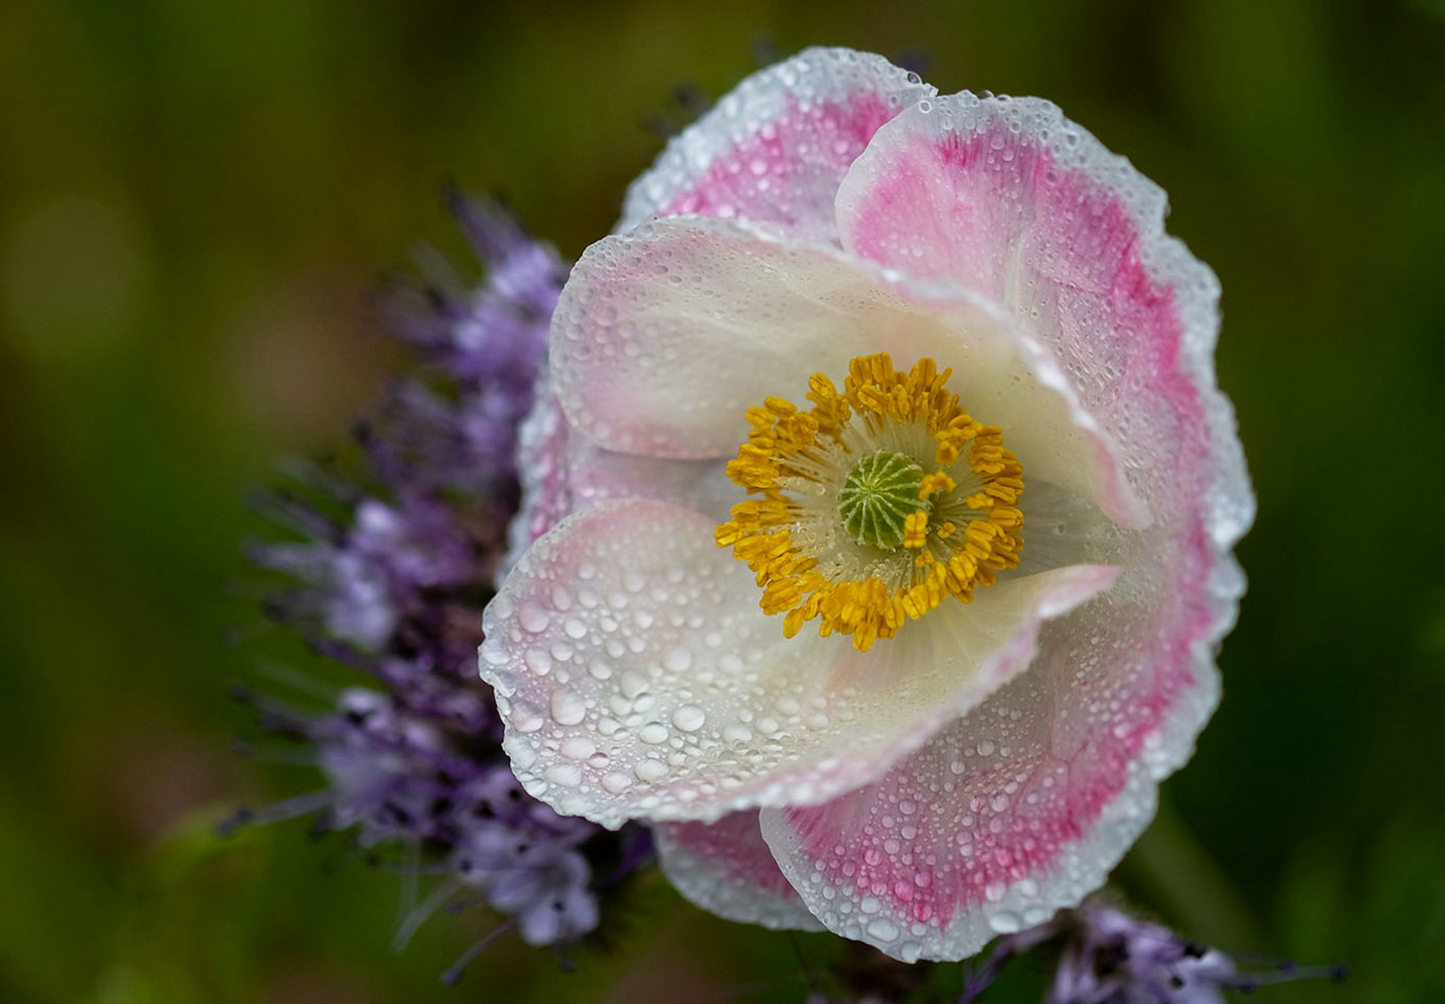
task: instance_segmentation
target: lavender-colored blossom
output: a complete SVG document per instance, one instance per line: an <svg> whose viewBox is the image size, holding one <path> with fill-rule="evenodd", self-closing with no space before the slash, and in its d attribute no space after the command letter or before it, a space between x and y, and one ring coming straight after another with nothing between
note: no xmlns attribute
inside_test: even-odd
<svg viewBox="0 0 1445 1004"><path fill-rule="evenodd" d="M325 788L236 818L255 823L315 812L320 830L347 830L362 849L401 848L405 871L441 875L429 895L409 912L396 936L401 944L437 909L483 902L508 919L496 934L515 928L530 945L560 945L590 934L600 923L599 895L614 883L618 871L645 860L634 834L609 833L586 821L563 817L523 792L500 749L501 727L491 695L474 673L482 613L519 493L514 456L518 422L530 409L547 329L566 270L551 247L532 241L501 208L450 195L449 204L488 274L480 285L465 285L434 264L431 285L397 291L391 301L397 329L422 357L415 370L396 382L358 433L369 469L360 481L308 467L301 478L304 494L274 497L267 507L298 539L252 547L257 564L290 577L294 584L270 597L271 614L300 631L317 654L365 673L375 686L346 688L319 712L295 708L268 696L249 694L267 729L310 746L305 759L321 769ZM444 978L455 979L472 951Z"/></svg>
<svg viewBox="0 0 1445 1004"><path fill-rule="evenodd" d="M300 543L272 544L252 548L253 559L265 567L291 575L307 585L282 599L287 617L316 618L323 632L368 650L381 650L394 633L403 617L425 608L427 591L462 586L474 579L477 560L473 543L457 524L456 515L435 499L409 492L395 505L371 497L355 500L350 526L326 524L325 532Z"/></svg>
<svg viewBox="0 0 1445 1004"><path fill-rule="evenodd" d="M1064 911L1044 925L1003 937L988 960L974 971L958 1004L971 1004L987 989L1007 961L1051 941L1061 941L1061 953L1044 1004L1223 1004L1226 989L1249 992L1265 984L1303 978L1343 978L1344 968L1301 968L1285 962L1270 969L1246 972L1226 953L1182 938L1163 926L1134 918L1107 904L1087 903L1076 910Z"/></svg>
<svg viewBox="0 0 1445 1004"><path fill-rule="evenodd" d="M427 286L402 286L391 299L389 311L398 334L422 351L425 361L418 373L396 386L381 412L389 434L368 439L375 464L393 478L453 491L471 497L514 491L517 428L532 406L534 383L543 360L550 320L568 270L551 246L532 240L510 215L495 204L472 201L449 191L448 204L478 258L487 266L487 279L479 286L465 284L436 254L426 255Z"/></svg>

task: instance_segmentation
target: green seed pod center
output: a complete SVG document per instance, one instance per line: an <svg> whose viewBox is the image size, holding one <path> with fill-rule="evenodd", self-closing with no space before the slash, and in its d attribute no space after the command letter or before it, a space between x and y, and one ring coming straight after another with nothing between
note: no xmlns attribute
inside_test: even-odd
<svg viewBox="0 0 1445 1004"><path fill-rule="evenodd" d="M871 546L890 550L898 548L904 540L905 519L911 514L930 505L919 497L924 471L921 465L905 454L881 450L859 460L848 475L839 496L839 512L845 528L854 539Z"/></svg>

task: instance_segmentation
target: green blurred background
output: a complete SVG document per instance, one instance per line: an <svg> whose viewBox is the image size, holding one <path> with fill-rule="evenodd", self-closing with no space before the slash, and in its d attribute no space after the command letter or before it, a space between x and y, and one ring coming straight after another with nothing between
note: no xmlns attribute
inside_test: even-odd
<svg viewBox="0 0 1445 1004"><path fill-rule="evenodd" d="M1171 228L1220 273L1225 293L1219 379L1235 400L1261 503L1257 528L1238 550L1252 585L1222 659L1227 698L1187 770L1166 785L1161 819L1118 873L1137 902L1219 946L1352 965L1350 981L1270 990L1264 1000L1386 1003L1445 999L1445 229L1445 4L1240 0L972 3L621 3L301 2L295 0L8 0L0 6L0 643L0 1001L139 1003L802 999L805 958L826 948L709 919L652 887L611 954L582 953L579 973L561 974L550 956L499 945L453 990L435 978L490 923L481 915L432 920L404 955L389 953L397 877L339 860L341 842L310 842L303 822L214 839L210 825L228 806L301 792L317 781L307 770L257 766L232 755L232 737L254 728L226 691L265 661L304 662L290 637L264 626L239 541L267 530L242 499L277 478L277 457L333 452L398 355L370 318L369 294L421 239L463 253L434 196L442 180L508 196L531 227L571 257L612 226L625 187L661 146L644 126L684 83L715 97L753 68L760 38L785 53L816 42L923 56L926 78L940 87L1047 96L1171 192ZM1023 967L989 1001L1037 1000L1039 977Z"/></svg>

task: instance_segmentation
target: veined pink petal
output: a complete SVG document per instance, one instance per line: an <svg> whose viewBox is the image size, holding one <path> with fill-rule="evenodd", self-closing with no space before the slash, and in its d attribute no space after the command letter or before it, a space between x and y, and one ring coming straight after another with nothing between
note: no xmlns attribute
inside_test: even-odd
<svg viewBox="0 0 1445 1004"><path fill-rule="evenodd" d="M666 503L640 500L600 505L570 517L526 551L486 611L481 673L494 688L507 731L504 744L523 787L558 810L614 827L631 818L710 821L755 806L818 804L870 781L1029 664L1041 624L1086 602L1113 581L1114 568L1079 565L1007 580L979 591L971 604L948 603L864 654L845 636L783 638L780 620L761 613L752 572L713 543L710 518Z"/></svg>
<svg viewBox="0 0 1445 1004"><path fill-rule="evenodd" d="M789 882L784 877L761 835L756 809L731 814L711 824L697 822L661 823L652 827L661 867L671 883L691 902L726 919L778 929L822 930L822 925L808 911Z"/></svg>
<svg viewBox="0 0 1445 1004"><path fill-rule="evenodd" d="M1041 921L1096 888L1153 815L1157 782L1185 761L1219 696L1213 649L1232 624L1244 581L1228 550L1252 520L1252 502L1228 402L1216 390L1212 362L1219 292L1213 275L1163 230L1163 193L1043 101L980 100L964 94L909 111L881 132L840 190L839 211L845 246L884 264L981 286L1007 303L1061 361L1081 404L1120 447L1135 495L1151 514L1148 528L1119 538L1119 581L1095 603L1046 627L1032 668L891 771L886 780L824 806L765 811L763 834L811 909L834 931L873 943L898 958L961 958L997 934Z"/></svg>
<svg viewBox="0 0 1445 1004"><path fill-rule="evenodd" d="M980 98L965 92L916 104L882 129L839 187L838 216L845 249L916 276L948 278L986 292L1008 306L1062 364L1085 409L1124 448L1135 488L1156 513L1176 506L1171 493L1192 501L1201 498L1208 532L1221 553L1233 546L1253 519L1253 503L1229 403L1216 389L1212 356L1218 329L1218 283L1213 273L1164 231L1165 194L1043 99Z"/></svg>
<svg viewBox="0 0 1445 1004"><path fill-rule="evenodd" d="M1075 905L1100 884L1154 814L1157 783L1186 760L1219 695L1211 655L1221 629L1215 598L1238 590L1227 565L1216 565L1206 541L1198 536L1162 550L1164 567L1126 566L1112 588L1084 609L1046 625L1029 672L1019 676L895 767L883 780L822 806L764 811L762 829L782 868L813 912L835 933L867 941L899 959L958 959L974 953L995 935L1043 922L1058 908Z"/></svg>
<svg viewBox="0 0 1445 1004"><path fill-rule="evenodd" d="M653 217L691 213L777 224L794 233L836 242L834 199L839 181L879 127L906 106L937 91L881 57L845 49L814 48L748 77L706 114L671 141L655 165L631 186L617 231L625 231Z"/></svg>

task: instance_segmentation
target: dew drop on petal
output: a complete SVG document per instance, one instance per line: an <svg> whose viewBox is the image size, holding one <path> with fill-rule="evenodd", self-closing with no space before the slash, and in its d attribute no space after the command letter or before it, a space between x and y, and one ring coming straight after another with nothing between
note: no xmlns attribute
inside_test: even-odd
<svg viewBox="0 0 1445 1004"><path fill-rule="evenodd" d="M667 766L659 760L653 759L648 759L640 762L634 767L634 772L640 780L651 782L655 782L666 776L668 772Z"/></svg>
<svg viewBox="0 0 1445 1004"><path fill-rule="evenodd" d="M564 757L574 760L585 760L592 756L596 751L596 745L585 736L571 736L562 742L559 751Z"/></svg>
<svg viewBox="0 0 1445 1004"><path fill-rule="evenodd" d="M530 648L525 651L523 658L528 668L535 674L539 676L546 676L551 672L553 662L552 657L546 650L539 648Z"/></svg>
<svg viewBox="0 0 1445 1004"><path fill-rule="evenodd" d="M890 942L895 940L899 937L900 931L897 925L887 917L877 917L867 924L866 931L870 937L883 942Z"/></svg>
<svg viewBox="0 0 1445 1004"><path fill-rule="evenodd" d="M550 703L551 716L560 725L569 726L579 724L585 716L586 710L586 700L579 695L571 691L559 690L552 695Z"/></svg>
<svg viewBox="0 0 1445 1004"><path fill-rule="evenodd" d="M745 743L752 739L753 735L752 731L745 725L736 722L728 725L724 728L722 735L724 740L730 743Z"/></svg>
<svg viewBox="0 0 1445 1004"><path fill-rule="evenodd" d="M614 795L619 794L632 785L632 779L621 773L609 773L602 778L600 783L604 790Z"/></svg>
<svg viewBox="0 0 1445 1004"><path fill-rule="evenodd" d="M1017 932L1023 928L1024 924L1020 916L1010 911L1001 911L989 916L989 926L996 932L1000 934L1008 934Z"/></svg>
<svg viewBox="0 0 1445 1004"><path fill-rule="evenodd" d="M546 630L550 623L550 615L546 609L534 602L523 603L518 615L519 622L524 630L533 633L539 633Z"/></svg>
<svg viewBox="0 0 1445 1004"><path fill-rule="evenodd" d="M581 780L581 770L576 764L568 762L560 762L548 767L544 775L547 781L566 787L575 787L579 785Z"/></svg>
<svg viewBox="0 0 1445 1004"><path fill-rule="evenodd" d="M705 723L706 715L702 708L691 704L684 704L676 709L673 715L673 724L682 731L690 733L698 730Z"/></svg>

